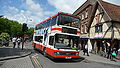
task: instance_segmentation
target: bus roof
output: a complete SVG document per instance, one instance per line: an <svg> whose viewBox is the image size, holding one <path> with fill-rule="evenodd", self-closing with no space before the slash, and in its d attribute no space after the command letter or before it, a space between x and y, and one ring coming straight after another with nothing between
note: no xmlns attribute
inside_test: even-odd
<svg viewBox="0 0 120 68"><path fill-rule="evenodd" d="M60 12L58 12L58 13L53 16L52 16L41 22L37 24L36 25L40 24L50 19L59 15L60 14L62 14L75 17L78 18L78 17L71 14Z"/></svg>

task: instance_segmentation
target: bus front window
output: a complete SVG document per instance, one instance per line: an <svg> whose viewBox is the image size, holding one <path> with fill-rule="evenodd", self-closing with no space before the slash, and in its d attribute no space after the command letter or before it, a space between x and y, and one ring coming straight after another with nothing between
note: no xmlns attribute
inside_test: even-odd
<svg viewBox="0 0 120 68"><path fill-rule="evenodd" d="M78 46L78 39L77 41L78 37L74 36L65 35L59 34L58 33L55 37L55 47L58 48L68 48L66 49L77 48Z"/></svg>

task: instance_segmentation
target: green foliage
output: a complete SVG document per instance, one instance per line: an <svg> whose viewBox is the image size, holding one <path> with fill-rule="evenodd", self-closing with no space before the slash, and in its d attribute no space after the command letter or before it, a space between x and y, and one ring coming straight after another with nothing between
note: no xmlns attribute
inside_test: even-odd
<svg viewBox="0 0 120 68"><path fill-rule="evenodd" d="M19 24L17 21L9 20L6 18L0 18L0 34L3 32L5 32L9 34L11 35L9 36L22 36L22 24Z"/></svg>
<svg viewBox="0 0 120 68"><path fill-rule="evenodd" d="M6 41L10 35L7 33L1 33L0 36L0 41Z"/></svg>
<svg viewBox="0 0 120 68"><path fill-rule="evenodd" d="M11 36L21 36L22 38L23 34L22 29L22 24L19 23L19 22L7 19L8 18L0 18L0 34L4 32L5 33L7 33ZM30 37L32 37L34 32L34 28L29 28L27 32L24 32Z"/></svg>
<svg viewBox="0 0 120 68"><path fill-rule="evenodd" d="M29 28L27 32L26 33L31 39L34 33L34 28Z"/></svg>

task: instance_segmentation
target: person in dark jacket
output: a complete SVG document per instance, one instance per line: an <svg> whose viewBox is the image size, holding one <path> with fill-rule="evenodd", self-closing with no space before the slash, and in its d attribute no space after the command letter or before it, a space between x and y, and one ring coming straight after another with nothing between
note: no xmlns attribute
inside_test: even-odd
<svg viewBox="0 0 120 68"><path fill-rule="evenodd" d="M109 59L110 58L111 60L111 47L109 46L108 51L107 55L108 53L107 58Z"/></svg>
<svg viewBox="0 0 120 68"><path fill-rule="evenodd" d="M84 56L86 52L88 57L89 56L88 49L88 45L86 44L83 49L84 54L83 54Z"/></svg>

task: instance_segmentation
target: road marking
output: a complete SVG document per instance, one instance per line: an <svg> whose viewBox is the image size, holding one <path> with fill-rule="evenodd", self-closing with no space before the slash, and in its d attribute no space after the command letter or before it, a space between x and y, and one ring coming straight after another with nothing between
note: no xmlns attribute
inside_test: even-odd
<svg viewBox="0 0 120 68"><path fill-rule="evenodd" d="M37 66L39 68L43 68L43 67L35 56L32 56L32 58Z"/></svg>
<svg viewBox="0 0 120 68"><path fill-rule="evenodd" d="M33 60L37 66L38 68L39 66L34 58Z"/></svg>

